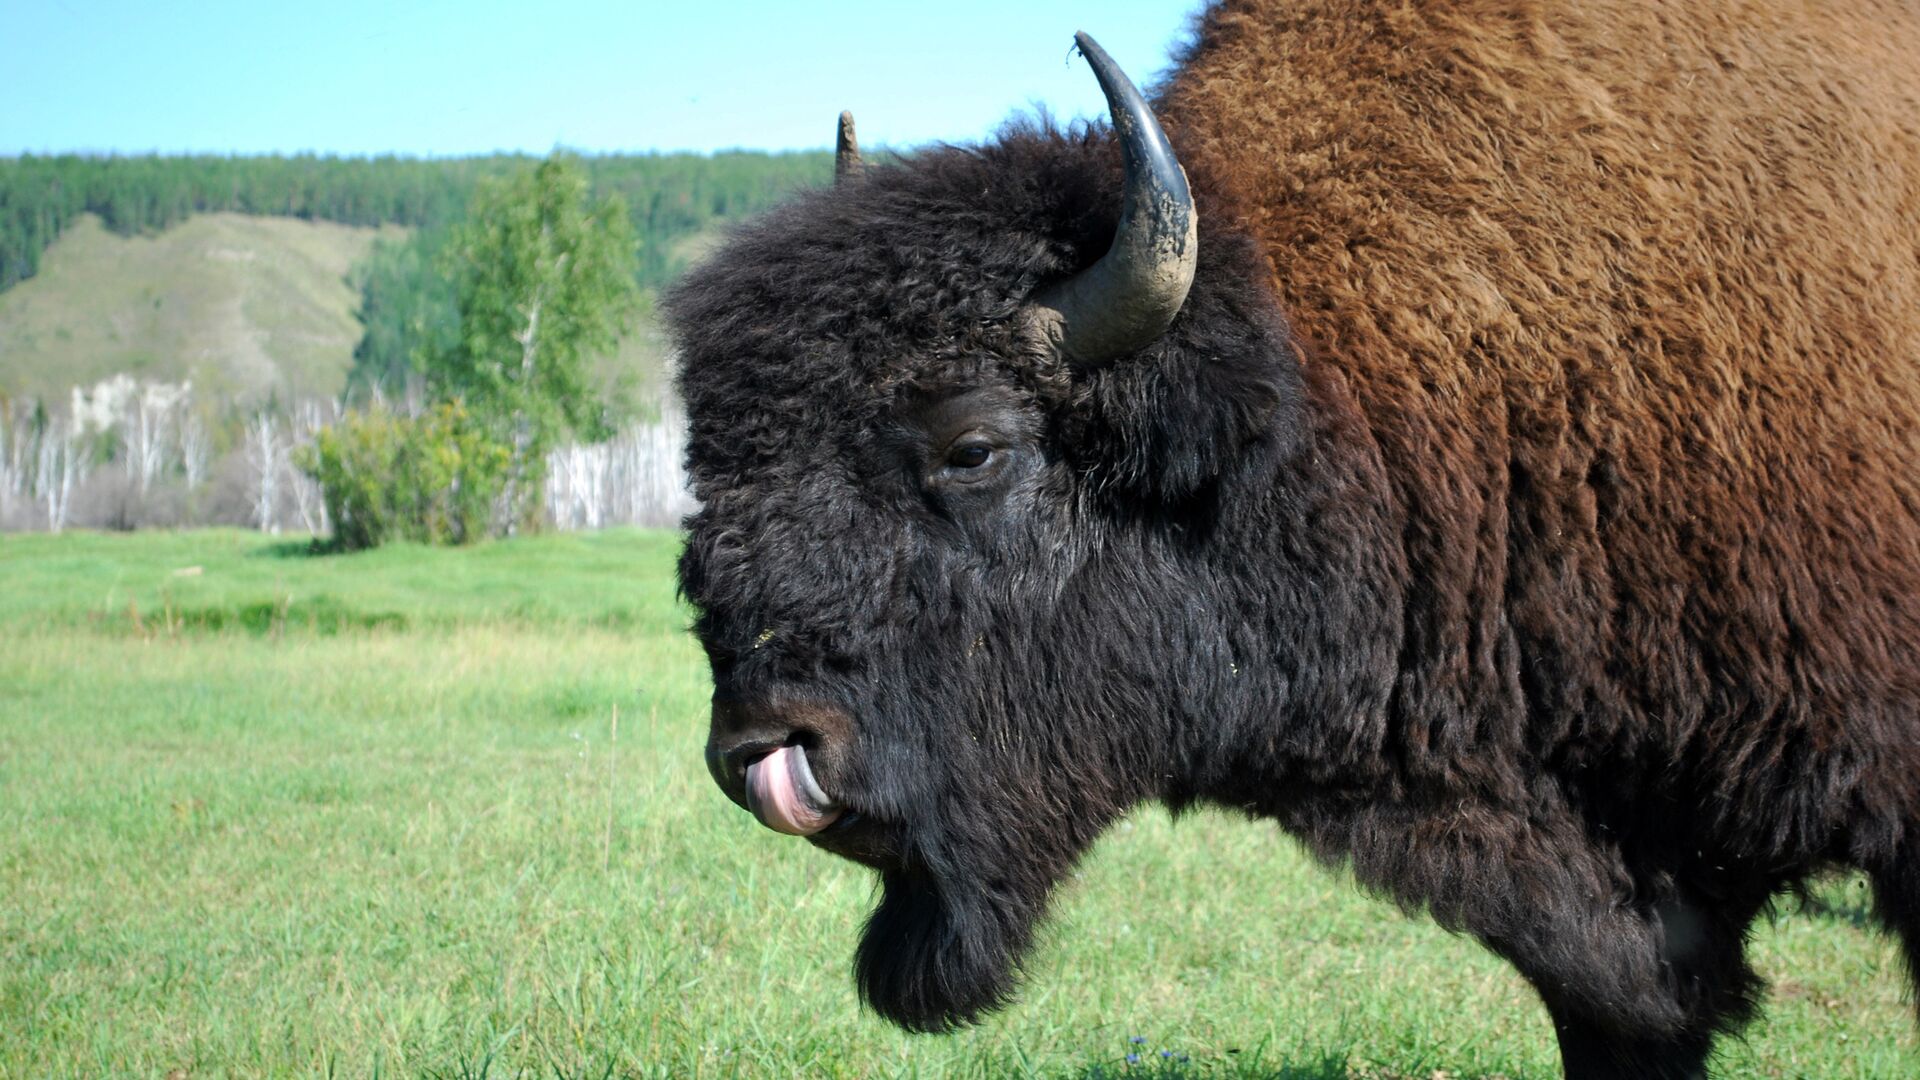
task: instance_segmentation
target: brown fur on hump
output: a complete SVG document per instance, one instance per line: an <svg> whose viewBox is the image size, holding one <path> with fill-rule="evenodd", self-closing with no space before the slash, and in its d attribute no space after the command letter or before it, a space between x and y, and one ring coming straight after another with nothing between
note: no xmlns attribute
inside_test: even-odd
<svg viewBox="0 0 1920 1080"><path fill-rule="evenodd" d="M1722 784L1704 803L1745 824L1742 843L1815 855L1849 805L1876 805L1890 831L1920 760L1920 270L1920 4L1724 2L1579 3L1275 0L1224 4L1207 15L1160 108L1184 160L1248 209L1316 381L1345 387L1397 483L1409 561L1431 590L1407 616L1405 655L1456 657L1455 664L1403 671L1398 737L1409 760L1467 760L1477 744L1514 741L1569 768L1590 752L1643 760L1647 777ZM1508 683L1514 708L1496 716L1470 706L1490 684ZM1855 835L1856 853L1894 841Z"/></svg>

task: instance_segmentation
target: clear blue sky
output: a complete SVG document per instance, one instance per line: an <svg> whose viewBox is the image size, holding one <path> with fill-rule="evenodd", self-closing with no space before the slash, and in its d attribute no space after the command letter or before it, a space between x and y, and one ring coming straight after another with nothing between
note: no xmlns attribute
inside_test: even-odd
<svg viewBox="0 0 1920 1080"><path fill-rule="evenodd" d="M150 0L0 0L0 154L71 151L461 155L504 149L541 153L561 145L586 152L814 148L830 145L837 111L854 109L865 145L980 140L1014 111L1043 103L1061 117L1102 115L1105 108L1083 60L1068 57L1074 30L1088 30L1143 85L1165 70L1170 45L1183 37L1200 0L1100 0L1093 2L826 3L693 0L599 3L481 0L453 3L267 0L161 3Z"/></svg>

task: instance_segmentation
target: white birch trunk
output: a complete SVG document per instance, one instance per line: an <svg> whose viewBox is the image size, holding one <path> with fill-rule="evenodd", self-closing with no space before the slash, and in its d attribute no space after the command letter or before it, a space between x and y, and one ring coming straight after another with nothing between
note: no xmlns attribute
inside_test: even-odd
<svg viewBox="0 0 1920 1080"><path fill-rule="evenodd" d="M547 454L547 508L555 526L562 529L594 529L615 525L673 526L695 506L686 485L682 459L684 447L684 417L676 403L666 402L661 421L628 425L610 442L594 445L569 444Z"/></svg>
<svg viewBox="0 0 1920 1080"><path fill-rule="evenodd" d="M65 420L51 420L41 436L37 456L36 488L45 506L48 531L58 534L63 531L68 521L73 490L85 478L90 462L90 454L85 443L84 432Z"/></svg>
<svg viewBox="0 0 1920 1080"><path fill-rule="evenodd" d="M277 420L269 413L261 410L248 421L246 432L246 454L255 482L254 521L260 532L278 533L277 509L283 454Z"/></svg>
<svg viewBox="0 0 1920 1080"><path fill-rule="evenodd" d="M171 402L150 388L127 403L127 411L121 426L125 431L125 467L130 479L141 494L146 494L163 468Z"/></svg>
<svg viewBox="0 0 1920 1080"><path fill-rule="evenodd" d="M280 455L281 465L302 526L312 536L320 536L331 530L322 490L316 480L292 465L292 449L297 446L310 445L320 428L338 419L339 407L336 401L323 402L309 399L301 402L296 408L291 422L289 438Z"/></svg>
<svg viewBox="0 0 1920 1080"><path fill-rule="evenodd" d="M20 425L9 411L0 411L0 526L9 520L21 494L21 464L16 453L17 435Z"/></svg>
<svg viewBox="0 0 1920 1080"><path fill-rule="evenodd" d="M183 414L179 427L179 438L182 466L187 488L194 491L207 480L211 450L209 435L200 416L189 408Z"/></svg>

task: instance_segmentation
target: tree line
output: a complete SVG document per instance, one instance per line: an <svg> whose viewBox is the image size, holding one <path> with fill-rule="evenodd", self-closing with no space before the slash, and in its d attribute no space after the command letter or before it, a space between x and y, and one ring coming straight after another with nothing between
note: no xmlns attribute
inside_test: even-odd
<svg viewBox="0 0 1920 1080"><path fill-rule="evenodd" d="M377 394L341 423L320 432L298 462L324 493L335 544L348 549L370 547L393 538L456 543L538 527L546 521L549 456L568 440L602 445L615 435L628 410L590 385L590 363L614 350L640 308L642 293L636 281L634 236L627 205L619 194L593 196L587 176L574 160L557 154L508 178L489 178L477 186L470 211L417 266L446 302L448 323L431 338L414 338L402 362L405 375L425 393L426 410L401 415L386 408Z"/></svg>
<svg viewBox="0 0 1920 1080"><path fill-rule="evenodd" d="M62 154L0 157L0 291L36 274L44 250L83 213L96 213L109 229L124 236L162 229L196 212L228 211L369 226L392 224L440 230L463 218L478 182L521 173L540 159L519 154L447 159L289 155L231 157L207 155L135 156ZM673 243L717 220L763 210L798 187L825 182L831 175L831 154L824 152L775 154L742 151L717 154L611 155L574 158L597 196L618 195L628 208L637 247L637 283L645 288L661 285L679 269Z"/></svg>
<svg viewBox="0 0 1920 1080"><path fill-rule="evenodd" d="M622 389L589 379L589 363L610 353L648 302L648 292L675 274L688 254L680 241L725 219L752 213L832 174L826 153L774 155L741 152L714 156L415 159L24 157L0 160L0 265L16 282L36 268L40 250L80 213L93 212L123 234L161 228L197 211L226 210L373 225L391 222L411 226L406 236L382 238L351 272L363 328L345 396L329 401L212 402L195 400L188 384L145 383L124 374L74 396L67 410L0 397L0 528L245 522L267 531L297 526L348 549L400 538L455 543L542 526L591 527L617 522L671 523L686 508L679 468L679 418L670 401L637 411Z"/></svg>

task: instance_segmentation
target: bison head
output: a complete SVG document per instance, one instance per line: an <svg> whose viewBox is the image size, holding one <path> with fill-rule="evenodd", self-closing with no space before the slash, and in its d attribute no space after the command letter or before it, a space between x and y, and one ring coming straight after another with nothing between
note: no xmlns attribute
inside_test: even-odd
<svg viewBox="0 0 1920 1080"><path fill-rule="evenodd" d="M745 227L677 289L667 307L681 351L692 485L699 500L679 572L715 682L708 762L720 787L767 825L878 869L884 887L855 962L862 994L876 1010L910 1029L939 1030L971 1019L1004 1000L1052 888L1106 825L1142 799L1190 800L1231 767L1221 732L1272 703L1273 677L1256 690L1238 676L1271 646L1261 623L1286 609L1241 587L1249 535L1272 535L1274 477L1303 453L1301 371L1262 258L1249 241L1208 220L1204 183L1188 186L1146 102L1095 44L1081 40L1114 109L1112 132L1016 124L987 146L939 148L855 170Z"/></svg>

